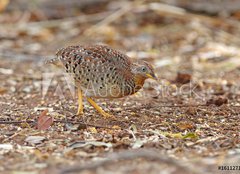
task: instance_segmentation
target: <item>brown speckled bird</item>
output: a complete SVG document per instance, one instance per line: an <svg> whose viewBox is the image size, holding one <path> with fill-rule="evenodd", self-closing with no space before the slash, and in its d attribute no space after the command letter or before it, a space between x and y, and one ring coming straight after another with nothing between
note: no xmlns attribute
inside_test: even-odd
<svg viewBox="0 0 240 174"><path fill-rule="evenodd" d="M83 108L82 95L86 96L88 102L101 114L105 117L112 117L112 115L108 114L100 107L94 102L92 98L118 98L133 94L140 90L143 86L144 82L147 78L157 79L154 73L153 67L148 63L144 61L132 62L128 56L122 53L107 46L101 45L90 45L88 46L70 46L66 48L59 50L56 54L57 57L47 62L49 63L58 64L58 61L64 67L66 72L72 74L75 84L78 89L78 110L77 114L79 115L83 113Z"/></svg>

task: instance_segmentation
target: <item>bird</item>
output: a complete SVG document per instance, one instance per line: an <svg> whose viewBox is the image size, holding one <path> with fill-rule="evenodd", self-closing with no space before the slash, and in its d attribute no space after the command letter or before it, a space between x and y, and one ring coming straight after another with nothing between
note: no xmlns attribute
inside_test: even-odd
<svg viewBox="0 0 240 174"><path fill-rule="evenodd" d="M70 74L77 89L78 97L78 108L77 115L83 115L83 97L86 97L87 101L105 118L114 117L113 115L106 112L93 100L96 98L109 98L107 99L119 98L134 94L140 90L143 86L146 79L150 78L151 79L157 80L157 76L155 75L153 66L149 63L142 60L134 61L129 57L125 54L121 52L106 45L76 45L63 48L57 51L55 58L51 59L46 62L48 64L53 64L59 66L63 68L67 74Z"/></svg>

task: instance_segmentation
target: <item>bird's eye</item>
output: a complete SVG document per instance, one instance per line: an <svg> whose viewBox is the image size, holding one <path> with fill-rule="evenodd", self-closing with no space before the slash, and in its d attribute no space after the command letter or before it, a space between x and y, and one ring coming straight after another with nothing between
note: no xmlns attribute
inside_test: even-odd
<svg viewBox="0 0 240 174"><path fill-rule="evenodd" d="M146 67L142 67L142 71L145 72L146 72L147 68Z"/></svg>

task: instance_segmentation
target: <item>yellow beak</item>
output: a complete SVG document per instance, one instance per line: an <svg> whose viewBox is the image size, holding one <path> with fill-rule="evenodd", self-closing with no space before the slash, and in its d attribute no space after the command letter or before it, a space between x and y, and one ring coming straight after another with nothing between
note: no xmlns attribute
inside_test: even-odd
<svg viewBox="0 0 240 174"><path fill-rule="evenodd" d="M158 80L158 78L154 75L152 75L148 73L145 75L149 78L156 80Z"/></svg>

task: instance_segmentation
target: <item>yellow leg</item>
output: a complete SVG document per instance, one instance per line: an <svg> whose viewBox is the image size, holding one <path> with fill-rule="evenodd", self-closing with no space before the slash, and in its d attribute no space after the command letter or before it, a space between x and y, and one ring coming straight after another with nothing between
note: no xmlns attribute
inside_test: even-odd
<svg viewBox="0 0 240 174"><path fill-rule="evenodd" d="M87 100L101 115L105 118L111 118L109 117L114 118L114 116L105 112L101 107L96 104L98 103L95 103L92 99L88 97Z"/></svg>
<svg viewBox="0 0 240 174"><path fill-rule="evenodd" d="M82 94L82 92L80 88L78 88L78 108L77 115L79 115L83 114L83 102L82 97L83 99Z"/></svg>

